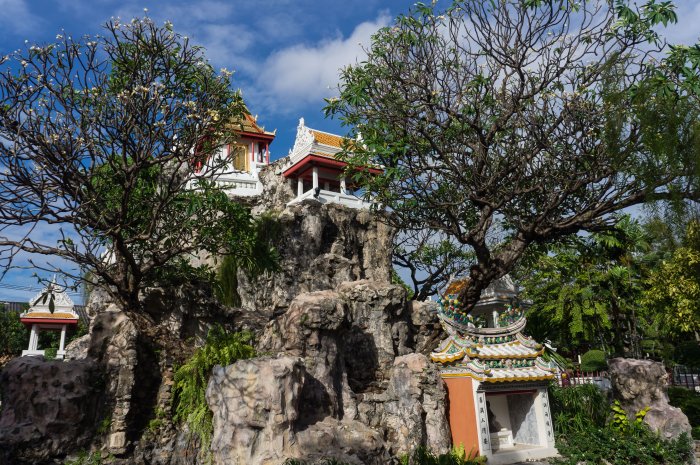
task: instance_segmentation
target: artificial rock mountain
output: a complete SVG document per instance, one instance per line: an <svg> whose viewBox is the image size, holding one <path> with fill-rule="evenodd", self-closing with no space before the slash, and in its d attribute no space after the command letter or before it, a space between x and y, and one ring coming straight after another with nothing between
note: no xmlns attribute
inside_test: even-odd
<svg viewBox="0 0 700 465"><path fill-rule="evenodd" d="M256 350L265 355L214 369L205 397L214 415L214 432L211 448L214 464L280 464L291 457L309 460L331 456L353 464L386 464L400 454L422 445L442 453L450 447L450 434L445 412L445 392L436 369L425 356L434 347L441 331L430 303L408 302L404 288L390 283L392 230L370 212L310 201L287 207L294 194L273 163L260 174L265 189L260 197L245 200L257 215L267 211L276 216L281 232L277 242L281 270L253 279L240 272L237 283L242 305L235 308L222 307L206 290L194 285L150 290L143 297L146 309L157 318L158 325L182 341L200 341L211 324L221 323L232 329L248 329L256 332ZM1 380L5 401L0 418L0 464L54 464L76 455L81 449L113 454L115 463L192 464L202 461L201 446L190 440L187 430L171 422L173 370L178 356L155 349L133 322L100 292L93 293L88 308L93 317L89 334L69 347L70 360L62 363L17 359L4 368ZM32 393L30 402L15 393ZM18 418L24 418L22 424L12 428Z"/></svg>

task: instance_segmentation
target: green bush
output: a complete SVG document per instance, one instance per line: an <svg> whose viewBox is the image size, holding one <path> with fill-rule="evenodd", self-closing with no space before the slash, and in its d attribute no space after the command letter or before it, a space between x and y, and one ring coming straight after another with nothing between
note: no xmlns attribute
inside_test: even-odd
<svg viewBox="0 0 700 465"><path fill-rule="evenodd" d="M423 447L418 447L411 453L404 456L400 457L400 461L401 465L476 465L486 463L486 457L479 457L473 451L466 453L463 447L458 447L447 453L443 454L435 454Z"/></svg>
<svg viewBox="0 0 700 465"><path fill-rule="evenodd" d="M580 463L618 465L649 464L681 465L689 463L692 454L690 440L686 434L675 440L666 441L650 430L646 425L632 427L625 433L618 432L609 427L601 428L589 428L557 437L556 446L559 452L565 458L551 462L555 464L576 465Z"/></svg>
<svg viewBox="0 0 700 465"><path fill-rule="evenodd" d="M77 458L74 460L67 460L63 465L102 465L112 460L114 457L110 454L103 456L100 451L93 452L89 452L82 450L84 451L79 452Z"/></svg>
<svg viewBox="0 0 700 465"><path fill-rule="evenodd" d="M586 384L562 388L552 383L549 390L550 404L555 432L562 434L574 431L583 431L590 427L604 427L609 413L607 398L597 386L592 384Z"/></svg>
<svg viewBox="0 0 700 465"><path fill-rule="evenodd" d="M0 357L11 357L20 355L23 349L27 349L29 338L29 332L20 321L18 312L10 311L5 311L4 306L0 303Z"/></svg>
<svg viewBox="0 0 700 465"><path fill-rule="evenodd" d="M692 437L696 439L700 439L700 394L693 390L682 387L672 386L668 388L669 401L671 405L680 408L687 417L693 429Z"/></svg>
<svg viewBox="0 0 700 465"><path fill-rule="evenodd" d="M173 389L175 401L175 411L174 420L178 422L185 422L189 427L190 433L199 440L202 450L208 450L213 430L212 419L212 414L206 402L205 396L206 388L214 365L229 365L238 360L250 358L256 354L251 344L252 340L252 334L248 332L229 333L219 326L215 326L209 332L205 345L197 349L191 358L175 372Z"/></svg>
<svg viewBox="0 0 700 465"><path fill-rule="evenodd" d="M583 462L589 465L598 464L620 465L651 464L679 465L687 463L691 456L690 439L685 435L676 440L666 441L650 430L643 420L646 409L639 412L631 422L617 402L610 407L606 398L595 385L582 385L568 388L550 387L551 406L556 438L556 446L563 458L552 462L553 464L574 465Z"/></svg>
<svg viewBox="0 0 700 465"><path fill-rule="evenodd" d="M607 369L607 362L606 357L604 352L600 350L593 349L585 353L581 358L581 371L586 372L591 372L603 370Z"/></svg>

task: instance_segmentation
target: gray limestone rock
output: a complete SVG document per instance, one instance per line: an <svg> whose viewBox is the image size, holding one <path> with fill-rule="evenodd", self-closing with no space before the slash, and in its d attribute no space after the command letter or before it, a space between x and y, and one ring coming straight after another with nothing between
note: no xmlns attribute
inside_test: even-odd
<svg viewBox="0 0 700 465"><path fill-rule="evenodd" d="M618 400L632 419L635 413L649 406L649 410L644 420L651 428L667 438L675 438L684 433L690 435L691 427L687 418L680 409L670 405L667 393L668 375L662 363L652 361L620 358L613 358L608 363L614 398Z"/></svg>
<svg viewBox="0 0 700 465"><path fill-rule="evenodd" d="M395 455L409 453L417 447L424 446L437 453L447 452L451 447L450 432L446 415L445 404L446 393L438 369L425 355L415 353L395 358L389 384L383 404L384 411L381 423L387 432L387 441Z"/></svg>
<svg viewBox="0 0 700 465"><path fill-rule="evenodd" d="M40 357L18 357L9 362L0 373L0 388L2 392L2 408L0 412L0 464L9 465L51 463L53 458L62 456L85 447L91 442L99 420L103 385L100 371L95 363L89 360L65 361L47 361Z"/></svg>

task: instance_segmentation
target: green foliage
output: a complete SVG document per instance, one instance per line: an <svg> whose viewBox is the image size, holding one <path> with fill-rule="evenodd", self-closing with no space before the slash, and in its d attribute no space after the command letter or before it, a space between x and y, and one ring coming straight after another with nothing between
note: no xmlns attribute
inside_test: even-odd
<svg viewBox="0 0 700 465"><path fill-rule="evenodd" d="M610 407L605 397L595 385L584 385L566 388L560 388L553 385L550 389L551 408L554 421L557 449L564 458L552 461L553 464L566 465L574 465L584 462L590 465L594 464L627 465L631 464L648 465L656 464L679 465L687 463L692 453L689 439L686 434L675 440L666 441L650 430L642 421L648 408L638 412L631 422L626 413L617 402ZM611 412L611 422L607 421Z"/></svg>
<svg viewBox="0 0 700 465"><path fill-rule="evenodd" d="M574 238L540 250L537 258L530 256L525 270L521 272L526 296L533 301L528 313L528 330L537 340L551 340L554 345L567 351L583 346L606 347L621 355L638 351L637 314L642 291L640 271L633 258L635 253L647 248L641 225L624 216L613 231Z"/></svg>
<svg viewBox="0 0 700 465"><path fill-rule="evenodd" d="M608 428L591 428L558 436L555 444L559 452L565 458L551 461L552 465L576 465L583 462L588 464L607 465L654 465L658 464L673 465L686 465L692 456L690 439L685 434L675 440L665 441L644 425L638 428L631 428L629 432L622 434Z"/></svg>
<svg viewBox="0 0 700 465"><path fill-rule="evenodd" d="M396 270L397 269L392 268L391 275L391 283L394 284L399 285L405 289L406 293L407 300L412 300L415 294L414 289L409 286L401 277Z"/></svg>
<svg viewBox="0 0 700 465"><path fill-rule="evenodd" d="M103 456L101 451L88 452L83 450L84 451L79 452L77 458L74 460L69 460L64 463L64 465L102 465L110 462L114 457L110 454Z"/></svg>
<svg viewBox="0 0 700 465"><path fill-rule="evenodd" d="M670 386L668 389L668 393L670 404L681 409L686 416L687 416L691 426L693 428L692 435L694 439L700 439L700 435L697 434L700 432L700 393L693 390L682 387Z"/></svg>
<svg viewBox="0 0 700 465"><path fill-rule="evenodd" d="M654 310L654 317L659 326L669 333L681 335L688 334L693 334L700 330L700 222L694 221L688 224L682 246L677 248L669 259L663 260L658 268L654 269L645 281L646 286L643 298L643 303Z"/></svg>
<svg viewBox="0 0 700 465"><path fill-rule="evenodd" d="M112 422L111 416L107 416L101 420L96 430L96 431L98 435L102 435L108 432L111 426Z"/></svg>
<svg viewBox="0 0 700 465"><path fill-rule="evenodd" d="M410 454L400 457L400 461L401 465L474 465L486 463L485 457L479 457L472 451L468 454L461 445L446 454L435 454L423 447L419 447L413 450Z"/></svg>
<svg viewBox="0 0 700 465"><path fill-rule="evenodd" d="M399 457L399 461L401 465L478 465L486 463L486 457L477 457L473 451L469 453L465 451L464 447L460 445L448 453L440 454L435 454L424 447L418 447L409 454ZM333 458L325 458L317 461L311 462L305 460L289 458L285 461L283 465L350 465Z"/></svg>
<svg viewBox="0 0 700 465"><path fill-rule="evenodd" d="M2 303L0 306L0 358L5 357L12 357L20 355L22 350L26 349L28 345L29 332L20 321L18 312L6 311Z"/></svg>
<svg viewBox="0 0 700 465"><path fill-rule="evenodd" d="M238 293L238 272L244 272L250 277L254 278L267 271L273 272L279 270L279 256L277 246L282 233L282 226L273 213L266 213L254 219L253 233L249 241L242 243L237 243L237 249L235 254L224 255L216 276L216 289L219 300L224 304L230 306L240 306L240 297Z"/></svg>
<svg viewBox="0 0 700 465"><path fill-rule="evenodd" d="M607 361L605 352L600 350L592 349L583 354L581 358L581 364L580 369L584 372L591 372L605 370L607 367Z"/></svg>
<svg viewBox="0 0 700 465"><path fill-rule="evenodd" d="M205 395L207 385L212 370L215 365L227 366L238 360L250 358L256 355L252 346L252 334L247 332L230 333L219 326L215 326L210 330L205 344L196 350L191 358L175 372L173 389L175 410L174 421L187 423L191 436L198 439L202 450L207 451L210 445L213 428L212 421L212 414L206 402Z"/></svg>
<svg viewBox="0 0 700 465"><path fill-rule="evenodd" d="M562 388L552 384L549 389L551 410L555 433L560 434L566 434L583 431L589 428L600 428L605 426L608 413L608 403L606 397L596 385L588 384Z"/></svg>

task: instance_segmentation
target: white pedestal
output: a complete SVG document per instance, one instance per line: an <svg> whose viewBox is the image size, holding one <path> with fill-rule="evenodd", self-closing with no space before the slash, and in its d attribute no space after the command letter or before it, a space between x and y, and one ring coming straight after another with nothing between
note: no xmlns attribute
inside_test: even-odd
<svg viewBox="0 0 700 465"><path fill-rule="evenodd" d="M44 350L23 350L22 352L22 356L43 356L45 355Z"/></svg>
<svg viewBox="0 0 700 465"><path fill-rule="evenodd" d="M506 448L510 448L514 447L513 440L512 432L506 428L502 428L499 432L490 434L491 446L493 450L500 450Z"/></svg>

